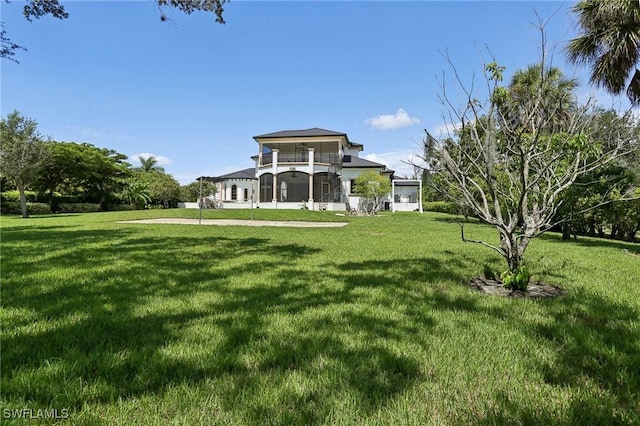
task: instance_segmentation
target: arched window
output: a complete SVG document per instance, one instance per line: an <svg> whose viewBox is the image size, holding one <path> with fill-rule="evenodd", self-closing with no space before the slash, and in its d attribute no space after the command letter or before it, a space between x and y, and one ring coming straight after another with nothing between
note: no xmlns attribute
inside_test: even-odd
<svg viewBox="0 0 640 426"><path fill-rule="evenodd" d="M231 188L231 200L237 200L237 185L233 184Z"/></svg>

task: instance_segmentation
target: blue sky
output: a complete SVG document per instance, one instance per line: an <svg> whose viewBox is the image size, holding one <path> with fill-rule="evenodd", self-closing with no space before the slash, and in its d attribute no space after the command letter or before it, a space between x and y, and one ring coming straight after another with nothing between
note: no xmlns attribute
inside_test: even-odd
<svg viewBox="0 0 640 426"><path fill-rule="evenodd" d="M172 24L160 22L158 9L152 1L62 1L70 16L64 21L48 17L30 22L21 16L22 2L1 3L1 17L10 38L28 48L28 52L18 52L19 65L2 59L1 90L2 117L15 109L39 122L39 132L58 141L86 142L127 154L135 165L137 154L155 155L178 181L185 185L201 175L214 176L253 166L250 157L259 151L252 136L282 130L319 127L348 133L350 140L364 144L363 157L388 164L401 175L411 173L411 168L401 163L417 150L425 129L438 134L445 109L438 99L440 75L450 82L451 71L441 53L447 52L464 80L470 82L474 71L477 78L488 57L486 45L507 70L507 79L513 71L535 62L539 56L539 34L532 24L537 21L535 10L543 18L551 18L547 26L549 42L558 46L553 64L582 79L581 93L590 93L583 70L568 66L560 49L575 33L574 17L567 12L574 2L486 1L423 1L403 2L381 1L233 1L225 6L226 26L215 23L213 14L197 13L190 16L167 8Z"/></svg>

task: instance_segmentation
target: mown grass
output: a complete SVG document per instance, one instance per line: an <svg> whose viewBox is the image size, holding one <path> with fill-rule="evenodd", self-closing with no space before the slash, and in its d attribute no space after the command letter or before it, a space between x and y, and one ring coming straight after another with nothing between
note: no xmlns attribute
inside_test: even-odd
<svg viewBox="0 0 640 426"><path fill-rule="evenodd" d="M502 260L486 248L460 242L458 226L446 214L397 214L380 217L342 217L326 212L256 210L255 219L350 221L344 228L294 228L119 224L118 220L166 216L197 217L198 211L171 210L34 217L28 220L1 217L2 341L0 408L69 408L64 424L416 424L640 424L640 261L638 245L584 238L576 242L563 242L554 234L534 241L527 254L534 278L568 289L567 295L553 300L506 299L477 294L463 284L487 267L502 271ZM207 211L204 218L249 218L250 211ZM495 239L491 228L467 223L468 236Z"/></svg>

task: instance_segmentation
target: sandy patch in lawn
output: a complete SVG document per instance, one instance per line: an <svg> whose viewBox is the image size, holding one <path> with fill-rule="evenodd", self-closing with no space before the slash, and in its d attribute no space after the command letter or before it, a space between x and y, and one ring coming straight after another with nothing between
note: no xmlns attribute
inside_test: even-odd
<svg viewBox="0 0 640 426"><path fill-rule="evenodd" d="M349 222L316 222L294 221L243 220L225 219L202 219L201 224L204 225L231 226L250 226L261 227L265 226L280 227L305 227L309 228L328 227L341 227L347 225ZM117 223L150 224L175 224L196 225L200 224L198 219L177 218L158 218L156 219L148 219L124 221L120 221Z"/></svg>

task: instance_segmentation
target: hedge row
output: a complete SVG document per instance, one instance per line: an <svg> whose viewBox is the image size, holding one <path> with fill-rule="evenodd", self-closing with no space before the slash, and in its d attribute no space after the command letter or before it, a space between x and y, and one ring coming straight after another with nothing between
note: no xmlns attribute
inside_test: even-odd
<svg viewBox="0 0 640 426"><path fill-rule="evenodd" d="M63 213L84 213L97 212L101 211L100 205L92 203L62 203L57 206L56 212ZM30 215L36 215L49 214L51 213L49 204L45 203L39 203L27 202L27 210ZM21 215L21 210L20 203L13 201L3 201L0 206L0 212L3 214L14 214ZM135 206L128 204L105 204L103 210L108 211L123 211L136 210Z"/></svg>
<svg viewBox="0 0 640 426"><path fill-rule="evenodd" d="M455 204L451 202L443 201L432 201L428 202L423 202L423 209L427 211L446 213L455 215L458 214L459 207Z"/></svg>
<svg viewBox="0 0 640 426"><path fill-rule="evenodd" d="M62 203L58 205L58 211L61 213L85 213L96 212L101 211L100 204L86 203Z"/></svg>
<svg viewBox="0 0 640 426"><path fill-rule="evenodd" d="M13 202L20 202L19 194L19 190L11 190L7 191L1 193L2 201ZM37 196L36 192L32 191L25 191L25 197L27 202L37 202Z"/></svg>
<svg viewBox="0 0 640 426"><path fill-rule="evenodd" d="M446 213L454 215L470 216L474 216L468 208L460 206L454 203L445 201L433 201L429 202L423 202L423 209L427 211Z"/></svg>
<svg viewBox="0 0 640 426"><path fill-rule="evenodd" d="M103 206L103 210L106 211L125 211L136 210L136 206L131 204L104 204Z"/></svg>
<svg viewBox="0 0 640 426"><path fill-rule="evenodd" d="M37 203L27 202L27 210L30 215L35 215L50 214L50 206L45 203ZM16 214L20 215L22 214L20 202L3 202L0 208L2 214Z"/></svg>

